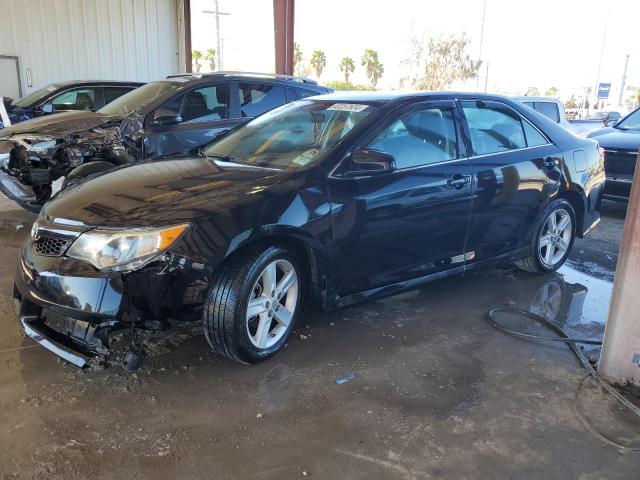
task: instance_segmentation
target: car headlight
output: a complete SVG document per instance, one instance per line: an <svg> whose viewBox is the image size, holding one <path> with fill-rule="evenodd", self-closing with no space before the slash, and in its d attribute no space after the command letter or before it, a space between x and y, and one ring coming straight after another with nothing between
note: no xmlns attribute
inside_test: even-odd
<svg viewBox="0 0 640 480"><path fill-rule="evenodd" d="M76 239L67 252L66 256L86 261L101 270L116 271L134 270L142 267L171 246L188 228L188 223L175 226L156 228L133 229L124 231L120 230L94 229L82 234Z"/></svg>

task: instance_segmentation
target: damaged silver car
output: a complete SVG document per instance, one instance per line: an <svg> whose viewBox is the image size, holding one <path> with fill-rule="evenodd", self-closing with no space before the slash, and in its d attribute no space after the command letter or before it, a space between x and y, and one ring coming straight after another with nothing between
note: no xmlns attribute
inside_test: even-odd
<svg viewBox="0 0 640 480"><path fill-rule="evenodd" d="M330 92L328 88L317 85L315 81L296 77L280 75L217 72L199 75L179 75L147 84L119 98L97 111L75 111L29 120L12 127L0 130L0 190L27 210L38 212L44 203L56 193L76 180L108 171L116 166L173 154L194 153L219 136L249 119L293 100Z"/></svg>

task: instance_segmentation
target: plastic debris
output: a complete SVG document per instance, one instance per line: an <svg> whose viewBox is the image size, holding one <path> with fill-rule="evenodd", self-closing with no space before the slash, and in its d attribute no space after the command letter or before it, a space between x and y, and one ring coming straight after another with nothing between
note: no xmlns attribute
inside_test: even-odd
<svg viewBox="0 0 640 480"><path fill-rule="evenodd" d="M350 381L354 379L355 378L355 374L351 374L344 377L340 378L336 380L336 384L341 385Z"/></svg>

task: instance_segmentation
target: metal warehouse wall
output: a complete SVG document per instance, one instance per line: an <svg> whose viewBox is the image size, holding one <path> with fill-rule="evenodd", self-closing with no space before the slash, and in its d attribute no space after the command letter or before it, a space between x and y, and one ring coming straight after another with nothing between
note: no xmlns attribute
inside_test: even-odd
<svg viewBox="0 0 640 480"><path fill-rule="evenodd" d="M19 56L23 96L51 82L78 79L107 79L148 81L164 77L169 74L184 71L184 45L183 0L0 0L0 55Z"/></svg>

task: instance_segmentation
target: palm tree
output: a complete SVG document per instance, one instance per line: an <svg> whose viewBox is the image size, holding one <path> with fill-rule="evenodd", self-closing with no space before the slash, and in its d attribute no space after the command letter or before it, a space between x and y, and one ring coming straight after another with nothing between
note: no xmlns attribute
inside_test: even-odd
<svg viewBox="0 0 640 480"><path fill-rule="evenodd" d="M299 44L294 42L294 52L293 59L294 69L299 70L303 59L303 55L302 50Z"/></svg>
<svg viewBox="0 0 640 480"><path fill-rule="evenodd" d="M192 58L194 62L195 66L195 71L198 72L200 71L201 65L199 62L203 57L203 55L201 51L197 50L193 50L192 54Z"/></svg>
<svg viewBox="0 0 640 480"><path fill-rule="evenodd" d="M314 69L317 77L319 78L323 70L326 65L326 56L324 52L320 50L314 50L310 62L311 65Z"/></svg>
<svg viewBox="0 0 640 480"><path fill-rule="evenodd" d="M212 72L215 71L216 63L216 50L212 48L208 48L204 56L205 60L209 61L210 65L210 69Z"/></svg>
<svg viewBox="0 0 640 480"><path fill-rule="evenodd" d="M348 57L343 57L339 65L340 71L344 72L345 83L349 83L349 77L351 73L355 70L355 64L352 58Z"/></svg>
<svg viewBox="0 0 640 480"><path fill-rule="evenodd" d="M366 67L366 75L370 80L372 85L375 87L378 81L384 72L384 67L379 61L378 52L372 49L366 49L361 59L361 65Z"/></svg>

